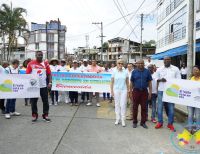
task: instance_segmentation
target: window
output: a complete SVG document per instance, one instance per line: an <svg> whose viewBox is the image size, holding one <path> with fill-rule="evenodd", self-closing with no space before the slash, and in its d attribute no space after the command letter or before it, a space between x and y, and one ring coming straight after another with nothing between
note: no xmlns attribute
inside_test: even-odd
<svg viewBox="0 0 200 154"><path fill-rule="evenodd" d="M53 33L49 33L48 32L47 37L48 42L54 42L54 34Z"/></svg>
<svg viewBox="0 0 200 154"><path fill-rule="evenodd" d="M109 57L110 61L112 58L112 56L110 54Z"/></svg>

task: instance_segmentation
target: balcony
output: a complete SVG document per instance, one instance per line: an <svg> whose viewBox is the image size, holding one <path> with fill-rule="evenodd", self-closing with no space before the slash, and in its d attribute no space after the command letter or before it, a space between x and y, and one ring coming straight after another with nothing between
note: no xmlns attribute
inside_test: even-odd
<svg viewBox="0 0 200 154"><path fill-rule="evenodd" d="M176 31L172 33L171 33L163 38L159 40L158 40L157 44L157 48L160 48L168 45L178 41L184 39L186 35L186 27L183 27L181 28Z"/></svg>

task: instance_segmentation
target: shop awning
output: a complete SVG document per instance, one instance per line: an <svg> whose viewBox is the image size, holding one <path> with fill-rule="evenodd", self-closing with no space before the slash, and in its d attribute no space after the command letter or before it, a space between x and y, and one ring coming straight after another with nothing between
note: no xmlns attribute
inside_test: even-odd
<svg viewBox="0 0 200 154"><path fill-rule="evenodd" d="M182 55L187 54L187 45L184 45L182 46L168 50L164 52L159 53L152 55L152 57L150 58L155 59L162 59L167 56L170 57L172 57ZM200 52L200 42L199 42L197 43L196 44L196 52Z"/></svg>

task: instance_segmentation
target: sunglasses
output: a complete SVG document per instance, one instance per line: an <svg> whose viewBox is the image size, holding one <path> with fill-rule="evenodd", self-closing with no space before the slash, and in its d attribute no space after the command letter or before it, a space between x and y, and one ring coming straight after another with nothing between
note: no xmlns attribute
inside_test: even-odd
<svg viewBox="0 0 200 154"><path fill-rule="evenodd" d="M123 63L118 63L120 66L120 64L123 65Z"/></svg>

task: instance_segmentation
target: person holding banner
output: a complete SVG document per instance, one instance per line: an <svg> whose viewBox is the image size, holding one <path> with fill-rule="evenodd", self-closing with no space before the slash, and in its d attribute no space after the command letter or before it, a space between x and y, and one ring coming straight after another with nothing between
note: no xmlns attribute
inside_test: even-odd
<svg viewBox="0 0 200 154"><path fill-rule="evenodd" d="M36 60L33 60L29 63L27 68L26 71L27 74L37 74L39 78L40 88L40 95L42 99L43 105L43 114L42 116L44 121L49 122L51 121L48 116L49 112L48 94L48 90L47 87L48 85L48 88L51 88L52 84L52 80L50 67L47 61L43 61L43 52L41 51L36 51ZM31 98L30 100L31 104L32 114L32 122L36 122L38 118L38 111L37 104L38 98ZM47 83L47 77L49 82L47 85Z"/></svg>
<svg viewBox="0 0 200 154"><path fill-rule="evenodd" d="M0 108L2 112L2 114L5 114L5 106L4 105L5 99L0 99ZM5 68L0 65L0 76L2 74L6 74L6 72Z"/></svg>
<svg viewBox="0 0 200 154"><path fill-rule="evenodd" d="M115 110L116 118L115 125L118 125L121 119L122 125L124 127L126 126L125 122L126 116L127 96L129 89L129 79L127 71L123 68L123 65L124 63L122 59L119 59L117 62L117 68L113 71L111 79L111 94L114 98L115 104Z"/></svg>
<svg viewBox="0 0 200 154"><path fill-rule="evenodd" d="M16 116L22 115L21 114L15 111L16 101L16 99L12 98L14 99L7 99L5 113L5 117L6 119L10 119L11 117L11 115ZM8 74L19 74L19 60L15 59L12 61L12 65L8 66L5 70L6 70Z"/></svg>
<svg viewBox="0 0 200 154"><path fill-rule="evenodd" d="M158 85L158 109L157 107L158 113L158 122L155 127L157 129L162 128L163 124L163 107L164 103L166 104L168 117L168 123L167 127L172 131L175 131L175 129L173 125L174 119L174 104L169 102L164 102L162 101L164 88L166 83L168 79L181 79L181 75L179 69L175 66L171 65L171 58L169 57L165 57L164 60L164 66L160 67L157 71L156 73L156 77Z"/></svg>
<svg viewBox="0 0 200 154"><path fill-rule="evenodd" d="M59 72L60 70L59 62L56 58L52 58L50 62L50 66L51 72ZM50 94L52 102L50 105L54 105L57 106L58 104L58 91L55 91L51 90ZM54 98L55 95L55 100Z"/></svg>
<svg viewBox="0 0 200 154"><path fill-rule="evenodd" d="M137 121L138 109L139 103L141 107L141 120L140 124L143 128L147 129L146 120L147 116L146 111L146 102L151 99L152 91L152 77L150 71L144 67L144 60L139 60L137 63L137 69L135 69L132 73L131 77L130 90L130 97L132 98L133 104L133 128L136 128L138 120ZM149 88L149 93L147 89L147 88Z"/></svg>
<svg viewBox="0 0 200 154"><path fill-rule="evenodd" d="M90 72L94 72L98 73L102 72L101 66L100 68L96 63L96 60L92 60L92 64L88 66L88 67L87 71ZM99 92L95 92L96 100L96 106L99 107L100 107L99 98ZM90 102L89 102L85 105L90 106L92 105L92 101L93 93L90 93Z"/></svg>
<svg viewBox="0 0 200 154"><path fill-rule="evenodd" d="M60 91L59 94L58 98L58 102L59 104L64 97L64 101L66 104L69 103L69 95L68 91ZM65 72L69 71L70 68L67 68L65 59L62 59L60 62L60 72Z"/></svg>
<svg viewBox="0 0 200 154"><path fill-rule="evenodd" d="M200 108L198 108L189 106L187 107L188 111L188 125L191 129L194 124L194 116L195 114L196 121L196 125L199 129L200 127ZM200 67L198 66L194 66L193 69L193 75L191 79L193 81L195 81L200 82Z"/></svg>
<svg viewBox="0 0 200 154"><path fill-rule="evenodd" d="M78 106L78 91L69 91L69 97L71 101L71 106L76 105L74 106ZM73 66L70 70L70 72L80 72L79 67L78 69L78 64L77 60L74 60L73 62Z"/></svg>
<svg viewBox="0 0 200 154"><path fill-rule="evenodd" d="M82 64L79 68L81 72L87 72L88 64L88 60L87 59L83 59L83 66ZM81 92L81 102L82 104L85 100L85 97L87 97L87 103L91 102L90 101L89 98L90 93L88 92Z"/></svg>

